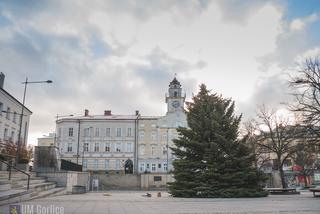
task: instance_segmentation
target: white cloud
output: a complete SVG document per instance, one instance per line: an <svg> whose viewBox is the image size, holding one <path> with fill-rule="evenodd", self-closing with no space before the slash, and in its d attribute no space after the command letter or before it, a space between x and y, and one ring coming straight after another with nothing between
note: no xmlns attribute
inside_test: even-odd
<svg viewBox="0 0 320 214"><path fill-rule="evenodd" d="M218 1L193 0L183 1L110 1L98 0L87 3L75 0L46 1L33 7L19 4L9 4L1 8L3 14L11 21L11 25L0 28L0 64L6 75L6 86L16 97L21 97L21 78L27 76L31 79L51 79L55 82L49 86L37 86L28 88L27 105L34 111L29 133L50 132L54 129L54 115L59 114L83 114L83 109L88 108L94 114L102 113L106 109L112 109L114 113L129 114L138 109L145 115L160 115L165 113L164 94L170 81L176 72L190 100L191 93L196 93L198 84L204 82L215 92L231 97L240 105L239 109L245 113L254 111L256 104L263 102L277 104L286 98L283 94L283 77L276 76L283 71L278 64L291 61L300 50L305 50L305 45L301 40L305 35L306 26L319 18L312 16L287 23L283 21L284 9L273 1ZM262 63L274 72L261 73Z"/></svg>
<svg viewBox="0 0 320 214"><path fill-rule="evenodd" d="M290 26L290 30L294 31L298 31L303 30L306 26L307 25L318 20L319 18L320 17L316 14L312 14L312 15L302 18L297 18L291 21Z"/></svg>

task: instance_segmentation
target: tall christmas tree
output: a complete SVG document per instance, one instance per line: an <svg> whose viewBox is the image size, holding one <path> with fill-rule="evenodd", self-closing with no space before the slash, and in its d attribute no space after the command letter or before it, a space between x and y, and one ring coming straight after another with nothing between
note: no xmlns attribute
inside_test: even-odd
<svg viewBox="0 0 320 214"><path fill-rule="evenodd" d="M173 163L174 169L173 173L175 181L169 184L169 190L172 195L176 197L257 197L266 196L267 192L262 189L261 185L264 179L263 175L254 168L254 157L244 143L238 140L238 127L242 116L234 116L234 102L230 99L225 99L215 94L210 94L205 85L201 84L199 93L193 97L193 102L187 104L187 114L188 128L178 128L179 138L174 140L175 145L172 149L176 157Z"/></svg>

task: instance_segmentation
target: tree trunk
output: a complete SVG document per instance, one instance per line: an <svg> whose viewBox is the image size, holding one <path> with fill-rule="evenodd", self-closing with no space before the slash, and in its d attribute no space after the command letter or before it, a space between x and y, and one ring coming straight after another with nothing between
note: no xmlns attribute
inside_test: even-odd
<svg viewBox="0 0 320 214"><path fill-rule="evenodd" d="M286 181L285 182L285 177L283 169L283 165L281 164L279 164L279 169L280 175L282 186L282 188L287 188Z"/></svg>
<svg viewBox="0 0 320 214"><path fill-rule="evenodd" d="M304 171L303 175L305 188L306 187L308 186L307 177L306 173Z"/></svg>

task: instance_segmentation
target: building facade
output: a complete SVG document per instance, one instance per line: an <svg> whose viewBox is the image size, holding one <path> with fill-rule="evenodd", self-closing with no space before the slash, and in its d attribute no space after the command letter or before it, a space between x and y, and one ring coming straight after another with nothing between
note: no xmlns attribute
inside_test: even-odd
<svg viewBox="0 0 320 214"><path fill-rule="evenodd" d="M42 146L47 147L54 146L55 140L55 133L50 133L46 136L44 136L42 137L37 139L38 141L38 146Z"/></svg>
<svg viewBox="0 0 320 214"><path fill-rule="evenodd" d="M32 113L28 108L24 107L24 114L22 117L21 114L23 105L13 96L9 93L3 88L4 82L5 77L3 73L0 73L0 142L13 141L11 142L17 143L18 141L19 131L21 131L21 141L22 143L26 144L28 135L29 124L30 116ZM20 129L20 120L22 123L21 130Z"/></svg>
<svg viewBox="0 0 320 214"><path fill-rule="evenodd" d="M90 115L87 109L82 117L66 117L57 120L57 135L56 142L60 152L60 157L78 164L83 165L83 170L96 171L121 174L124 173L158 173L167 172L173 167L171 166L173 157L169 148L173 145L172 140L177 137L176 128L180 126L187 127L186 117L184 111L185 93L182 92L181 84L175 78L170 83L168 92L165 97L167 105L167 111L166 115L160 117L156 116L141 116L138 111L131 115L113 115L110 110L105 111L103 115Z"/></svg>

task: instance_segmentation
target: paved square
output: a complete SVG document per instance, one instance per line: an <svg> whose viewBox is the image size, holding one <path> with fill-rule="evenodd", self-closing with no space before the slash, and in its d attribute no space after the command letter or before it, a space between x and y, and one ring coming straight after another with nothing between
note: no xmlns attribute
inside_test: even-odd
<svg viewBox="0 0 320 214"><path fill-rule="evenodd" d="M87 214L104 213L125 214L129 213L136 214L164 214L162 213L175 214L238 214L257 213L261 214L278 213L298 214L302 213L311 214L320 214L320 197L314 198L310 192L304 191L300 195L280 196L271 196L264 198L218 199L201 199L179 198L172 198L166 192L162 192L162 198L157 198L157 192L150 192L153 196L150 198L141 196L147 192L135 191L111 191L109 192L92 192L81 195L68 195L49 197L32 201L20 203L22 209L26 211L29 207L29 213L37 213L37 210L43 210L39 213L53 214L54 213L62 213L61 208L64 214ZM9 213L9 205L0 207L0 213Z"/></svg>

